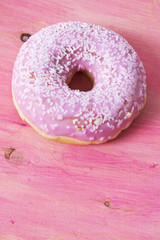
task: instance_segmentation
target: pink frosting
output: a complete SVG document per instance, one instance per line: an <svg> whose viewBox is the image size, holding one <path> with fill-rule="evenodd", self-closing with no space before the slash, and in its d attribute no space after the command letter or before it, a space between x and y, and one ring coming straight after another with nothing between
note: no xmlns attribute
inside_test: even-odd
<svg viewBox="0 0 160 240"><path fill-rule="evenodd" d="M96 25L78 22L66 22L53 25L43 29L29 38L22 46L15 62L13 73L12 85L14 94L18 104L22 112L26 118L39 129L48 135L55 136L66 136L86 141L96 141L103 142L113 137L130 123L143 106L146 96L146 78L143 65L138 56L134 50L123 37L112 31ZM94 77L94 85L93 89L87 92L76 90L71 90L65 81L73 74L73 71L86 70Z"/></svg>

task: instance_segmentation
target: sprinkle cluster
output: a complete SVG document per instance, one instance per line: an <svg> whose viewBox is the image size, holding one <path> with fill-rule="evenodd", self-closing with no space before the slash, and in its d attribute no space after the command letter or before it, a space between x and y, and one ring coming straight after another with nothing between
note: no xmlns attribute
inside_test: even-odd
<svg viewBox="0 0 160 240"><path fill-rule="evenodd" d="M14 93L21 110L27 119L46 134L54 136L67 136L86 141L104 141L111 138L122 129L133 119L135 115L143 106L146 96L145 72L142 63L134 50L123 37L112 31L96 25L78 22L67 22L53 25L43 29L31 37L22 46L15 62L13 73L13 79L12 84ZM78 90L71 90L66 83L67 79L75 72L80 70L84 70L88 72L93 76L94 82L94 86L92 90L87 92L82 92Z"/></svg>

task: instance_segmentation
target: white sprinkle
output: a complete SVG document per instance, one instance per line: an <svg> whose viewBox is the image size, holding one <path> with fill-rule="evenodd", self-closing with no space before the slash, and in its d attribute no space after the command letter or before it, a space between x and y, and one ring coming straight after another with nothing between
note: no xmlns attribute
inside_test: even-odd
<svg viewBox="0 0 160 240"><path fill-rule="evenodd" d="M101 136L100 141L102 141L106 138L104 137L102 137Z"/></svg>
<svg viewBox="0 0 160 240"><path fill-rule="evenodd" d="M101 126L102 120L101 118L97 118L94 122L95 124L99 126L100 124Z"/></svg>
<svg viewBox="0 0 160 240"><path fill-rule="evenodd" d="M127 112L126 116L128 119L131 115L131 113L129 112Z"/></svg>
<svg viewBox="0 0 160 240"><path fill-rule="evenodd" d="M92 141L94 140L94 137L89 137L89 140Z"/></svg>
<svg viewBox="0 0 160 240"><path fill-rule="evenodd" d="M57 118L58 120L62 120L63 118L63 116L62 115L58 115Z"/></svg>

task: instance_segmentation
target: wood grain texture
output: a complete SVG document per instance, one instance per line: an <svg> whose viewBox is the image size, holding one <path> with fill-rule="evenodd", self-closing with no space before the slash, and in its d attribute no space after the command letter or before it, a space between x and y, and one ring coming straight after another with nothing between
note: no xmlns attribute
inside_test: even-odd
<svg viewBox="0 0 160 240"><path fill-rule="evenodd" d="M160 1L142 0L95 0L89 1L81 0L77 1L71 0L40 0L36 1L26 0L2 0L0 4L0 128L0 240L128 240L160 240L160 96ZM48 25L67 20L77 20L101 25L116 31L126 38L135 49L143 62L147 73L147 90L148 98L146 106L140 115L127 130L123 131L118 138L105 144L89 146L79 146L60 144L47 140L38 135L33 129L20 119L13 105L11 94L11 86L12 70L15 58L21 45L20 34L25 33L32 34Z"/></svg>

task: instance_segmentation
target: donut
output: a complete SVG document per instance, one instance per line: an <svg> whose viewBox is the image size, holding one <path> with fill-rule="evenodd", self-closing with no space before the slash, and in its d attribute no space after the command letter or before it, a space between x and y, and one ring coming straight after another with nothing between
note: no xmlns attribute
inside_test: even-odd
<svg viewBox="0 0 160 240"><path fill-rule="evenodd" d="M97 25L80 22L70 22L58 23L44 28L29 38L22 46L15 61L12 78L12 92L14 104L21 118L34 128L38 133L47 138L59 142L75 144L99 144L115 138L121 131L129 126L133 120L140 112L144 106L146 101L146 75L143 65L134 49L131 46L123 37L113 31ZM75 74L80 71L85 73L93 83L93 88L89 91L81 91L78 89L70 89L69 83Z"/></svg>

